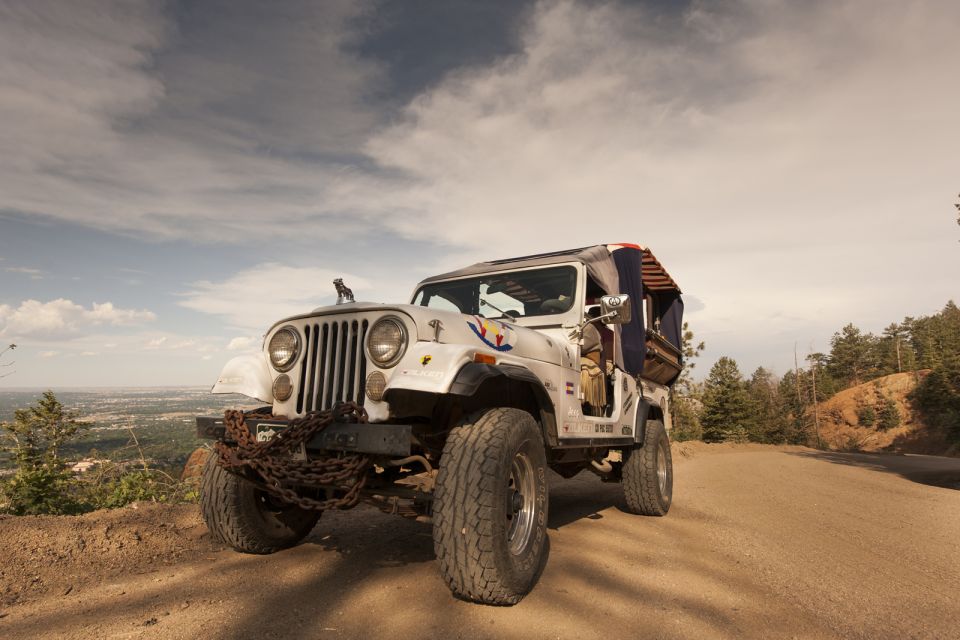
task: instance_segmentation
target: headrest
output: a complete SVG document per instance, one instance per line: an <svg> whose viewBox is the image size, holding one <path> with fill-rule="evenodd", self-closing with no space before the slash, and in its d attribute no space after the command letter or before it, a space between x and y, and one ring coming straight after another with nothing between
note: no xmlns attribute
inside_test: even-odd
<svg viewBox="0 0 960 640"><path fill-rule="evenodd" d="M548 299L541 303L540 310L541 312L552 313L560 313L566 311L571 308L573 299L572 297L562 296L557 299Z"/></svg>

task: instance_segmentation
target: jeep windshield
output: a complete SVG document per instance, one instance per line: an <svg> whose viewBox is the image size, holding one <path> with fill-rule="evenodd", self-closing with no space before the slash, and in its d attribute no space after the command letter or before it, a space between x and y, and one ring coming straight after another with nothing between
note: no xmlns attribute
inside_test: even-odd
<svg viewBox="0 0 960 640"><path fill-rule="evenodd" d="M570 310L573 304L576 289L577 271L572 265L493 274L442 282L431 283L420 288L414 297L413 304L426 307L482 316L489 318L519 318L560 314Z"/></svg>

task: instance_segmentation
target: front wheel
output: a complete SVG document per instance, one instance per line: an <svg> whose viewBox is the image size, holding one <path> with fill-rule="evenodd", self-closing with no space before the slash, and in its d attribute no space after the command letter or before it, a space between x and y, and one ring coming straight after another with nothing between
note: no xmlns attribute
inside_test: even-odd
<svg viewBox="0 0 960 640"><path fill-rule="evenodd" d="M486 411L475 422L454 428L448 437L440 463L433 505L433 531L434 545L441 571L450 589L456 596L481 603L502 605L518 603L532 588L546 559L548 496L544 444L537 424L529 413L514 408L498 408Z"/></svg>
<svg viewBox="0 0 960 640"><path fill-rule="evenodd" d="M661 421L647 420L643 446L629 451L622 470L624 492L628 509L633 513L651 516L665 516L672 505L673 476L672 459L668 435Z"/></svg>
<svg viewBox="0 0 960 640"><path fill-rule="evenodd" d="M306 510L294 505L281 503L246 479L222 468L218 463L218 456L215 451L208 458L203 469L201 481L201 513L214 539L244 553L267 554L297 544L312 530L320 516L319 512Z"/></svg>

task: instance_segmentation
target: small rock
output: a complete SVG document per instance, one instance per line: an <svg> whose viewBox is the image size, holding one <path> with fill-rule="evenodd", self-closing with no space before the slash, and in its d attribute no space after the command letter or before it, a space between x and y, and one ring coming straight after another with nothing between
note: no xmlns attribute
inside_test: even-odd
<svg viewBox="0 0 960 640"><path fill-rule="evenodd" d="M158 623L158 619L156 617L152 617L144 622L142 626L152 626Z"/></svg>

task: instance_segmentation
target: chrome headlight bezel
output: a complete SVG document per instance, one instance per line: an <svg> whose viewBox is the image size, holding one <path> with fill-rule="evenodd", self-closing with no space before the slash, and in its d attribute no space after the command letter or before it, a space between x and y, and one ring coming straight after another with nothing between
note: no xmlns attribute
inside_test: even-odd
<svg viewBox="0 0 960 640"><path fill-rule="evenodd" d="M276 331L271 337L267 345L268 358L271 364L276 371L283 372L289 371L298 361L301 349L301 340L298 331L291 325L287 325ZM281 333L285 334L289 334L293 336L295 346L291 357L285 362L278 363L274 356L273 342Z"/></svg>
<svg viewBox="0 0 960 640"><path fill-rule="evenodd" d="M365 349L368 359L377 367L383 369L394 367L401 360L404 355L409 343L408 332L405 324L402 319L396 316L391 315L381 317L373 323L367 333L365 344ZM390 323L395 325L399 329L400 337L400 344L395 355L387 360L381 360L375 357L370 347L370 342L376 328L383 323Z"/></svg>

